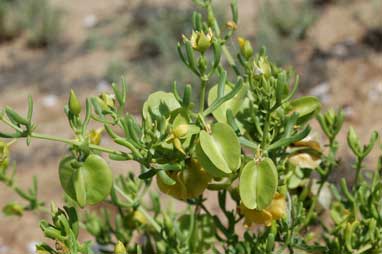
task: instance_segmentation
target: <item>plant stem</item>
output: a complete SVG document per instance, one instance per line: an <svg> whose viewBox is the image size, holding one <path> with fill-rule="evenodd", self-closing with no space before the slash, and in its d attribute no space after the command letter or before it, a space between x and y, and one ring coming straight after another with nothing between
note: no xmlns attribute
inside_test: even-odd
<svg viewBox="0 0 382 254"><path fill-rule="evenodd" d="M356 171L353 187L353 189L357 187L360 179L360 173L362 165L362 158L357 158L356 165Z"/></svg>
<svg viewBox="0 0 382 254"><path fill-rule="evenodd" d="M31 136L32 137L34 138L47 140L61 142L70 145L79 146L82 144L78 141L77 141L70 139L59 137L44 134L36 133L32 133ZM121 155L125 156L128 155L119 151L114 150L110 148L104 147L97 145L93 144L89 144L89 147L90 149L111 154ZM129 159L133 159L131 156Z"/></svg>
<svg viewBox="0 0 382 254"><path fill-rule="evenodd" d="M161 231L161 227L149 213L141 206L140 206L136 209L141 212L152 225L157 232L160 233ZM114 185L115 190L117 190L129 203L133 203L133 200L127 195L116 185Z"/></svg>
<svg viewBox="0 0 382 254"><path fill-rule="evenodd" d="M201 82L200 100L199 113L202 113L204 110L205 98L206 92L207 80L202 79Z"/></svg>
<svg viewBox="0 0 382 254"><path fill-rule="evenodd" d="M236 66L235 61L228 49L226 45L223 45L222 48L222 50L226 58L226 59L230 66Z"/></svg>
<svg viewBox="0 0 382 254"><path fill-rule="evenodd" d="M266 146L268 141L267 139L268 135L269 127L270 116L271 112L267 112L267 113L264 125L262 141L262 145L261 143L262 148L266 148L264 147Z"/></svg>
<svg viewBox="0 0 382 254"><path fill-rule="evenodd" d="M11 122L4 118L0 119L7 125L12 128L16 130L17 131L22 133L23 131L22 129L15 125Z"/></svg>

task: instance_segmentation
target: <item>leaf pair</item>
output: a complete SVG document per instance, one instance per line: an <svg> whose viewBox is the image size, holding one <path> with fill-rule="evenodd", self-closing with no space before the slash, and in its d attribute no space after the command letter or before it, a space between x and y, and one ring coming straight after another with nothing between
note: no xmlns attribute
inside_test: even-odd
<svg viewBox="0 0 382 254"><path fill-rule="evenodd" d="M213 177L224 177L236 171L240 167L241 161L241 149L240 144L233 129L229 125L222 123L217 123L212 126L212 132L210 134L205 131L201 131L199 136L200 140L196 148L196 154L204 169Z"/></svg>

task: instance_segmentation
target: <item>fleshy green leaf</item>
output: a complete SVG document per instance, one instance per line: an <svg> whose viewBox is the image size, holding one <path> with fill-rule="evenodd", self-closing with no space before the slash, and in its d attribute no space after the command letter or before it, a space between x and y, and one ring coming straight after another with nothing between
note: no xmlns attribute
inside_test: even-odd
<svg viewBox="0 0 382 254"><path fill-rule="evenodd" d="M231 109L233 115L236 115L239 111L242 104L244 100L243 99L245 96L247 92L247 87L243 86L240 90L234 97L220 105L217 109L212 112L213 115L218 122L222 122L225 123L227 122L226 113L228 109ZM215 85L210 89L208 97L208 105L211 105L218 97L218 85ZM228 94L232 89L229 85L225 85L224 90L224 94Z"/></svg>
<svg viewBox="0 0 382 254"><path fill-rule="evenodd" d="M315 116L320 111L321 107L321 105L317 97L311 96L305 96L294 100L290 102L290 108L289 113L291 114L295 112L298 113L298 118L297 123L302 124L306 122Z"/></svg>
<svg viewBox="0 0 382 254"><path fill-rule="evenodd" d="M272 160L268 158L264 158L261 162L257 162L253 160L247 163L241 172L239 190L241 199L243 203L247 208L252 209L257 209L261 210L269 206L275 194L278 183L278 175L277 170Z"/></svg>
<svg viewBox="0 0 382 254"><path fill-rule="evenodd" d="M172 111L180 107L181 106L179 102L178 102L173 94L161 91L159 91L150 95L146 101L143 106L143 113L142 111L143 118L148 119L150 118L150 108L152 112L157 115L162 115L161 109L161 105L166 105L169 110Z"/></svg>

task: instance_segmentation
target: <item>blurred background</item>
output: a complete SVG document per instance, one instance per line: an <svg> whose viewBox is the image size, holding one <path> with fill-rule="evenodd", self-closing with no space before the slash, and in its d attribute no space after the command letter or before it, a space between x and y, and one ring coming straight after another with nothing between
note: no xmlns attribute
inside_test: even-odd
<svg viewBox="0 0 382 254"><path fill-rule="evenodd" d="M173 81L183 84L194 81L190 72L184 68L176 53L176 44L183 34L191 34L191 14L195 7L190 0L0 0L0 108L9 105L21 112L25 112L28 93L35 99L35 120L41 132L71 137L63 111L70 88L74 89L80 98L110 90L112 81L119 82L121 77L125 78L129 87L129 102L127 106L129 111L138 114L141 104L152 90L169 90ZM346 126L340 138L344 143L347 126L352 125L356 127L363 141L367 140L372 130L382 130L382 0L238 0L240 16L238 35L248 38L257 49L265 45L271 59L282 66L294 68L301 77L300 93L318 96L326 109L332 107L345 109L346 114ZM30 187L32 175L39 175L40 185L40 198L48 200L61 200L61 191L57 176L57 165L66 148L61 144L33 141L30 149L21 141L11 147L12 157L17 163L17 176L22 187ZM33 253L34 242L44 239L37 225L43 214L27 215L21 218L5 218L0 213L0 254ZM228 0L216 0L218 17L222 20L229 16ZM0 190L0 206L14 199L14 195L2 186ZM350 155L344 153L343 169L338 175L345 176L351 167L352 159ZM118 163L112 167L121 171L136 167L134 164ZM375 155L369 163L371 167L375 166Z"/></svg>

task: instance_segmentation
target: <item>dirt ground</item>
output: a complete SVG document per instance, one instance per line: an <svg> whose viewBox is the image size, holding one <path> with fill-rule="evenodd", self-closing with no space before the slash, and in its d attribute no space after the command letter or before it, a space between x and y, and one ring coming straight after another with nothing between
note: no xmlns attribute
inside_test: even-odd
<svg viewBox="0 0 382 254"><path fill-rule="evenodd" d="M101 48L88 51L83 47L91 30L86 23L95 18L98 23L111 22L119 15L124 22L133 22L134 10L140 1L113 0L83 1L68 0L64 1L52 0L53 3L65 10L65 30L62 43L54 48L46 49L28 49L25 45L25 39L21 37L13 41L0 44L0 108L8 105L21 112L25 112L27 95L31 94L35 102L35 111L34 120L38 125L38 132L70 137L63 111L69 89L74 88L80 97L95 95L105 90L110 90L110 86L104 81L104 75L107 64L112 59L132 59L139 48L136 39L127 36L116 41L117 46L112 50ZM382 130L382 51L372 43L368 43L368 36L382 43L382 38L369 31L367 25L376 18L371 1L360 0L349 3L331 4L321 7L318 19L309 30L305 39L295 46L293 65L301 76L303 93L316 95L322 99L325 108L333 107L345 109L347 117L345 130L350 125L356 127L363 141L367 141L372 130ZM53 200L60 202L62 194L57 175L57 163L66 150L65 145L34 140L28 148L24 142L15 143L11 149L13 159L17 164L17 175L20 186L26 188L30 186L33 174L39 176L39 196L44 200ZM20 218L5 218L0 213L0 254L9 254L32 253L31 247L34 243L44 239L37 223L45 214L27 214ZM154 84L149 84L138 76L131 74L128 78L130 92L128 109L132 112L139 113L139 107L149 91L156 88ZM242 24L254 24L257 7L253 0L239 0ZM0 208L6 203L15 199L15 195L2 186L0 190ZM135 163L125 164L113 162L112 166L116 173L136 168ZM255 25L245 25L242 31L245 35L257 37ZM344 170L337 175L346 175L353 159L345 153ZM163 0L147 1L154 9L165 4ZM112 36L114 31L108 26L100 32L104 37ZM374 166L376 156L380 153L378 148L368 165ZM186 8L191 1L179 1L179 8ZM340 135L341 142L345 143L345 131ZM114 27L120 28L118 22ZM133 63L139 65L139 60Z"/></svg>

